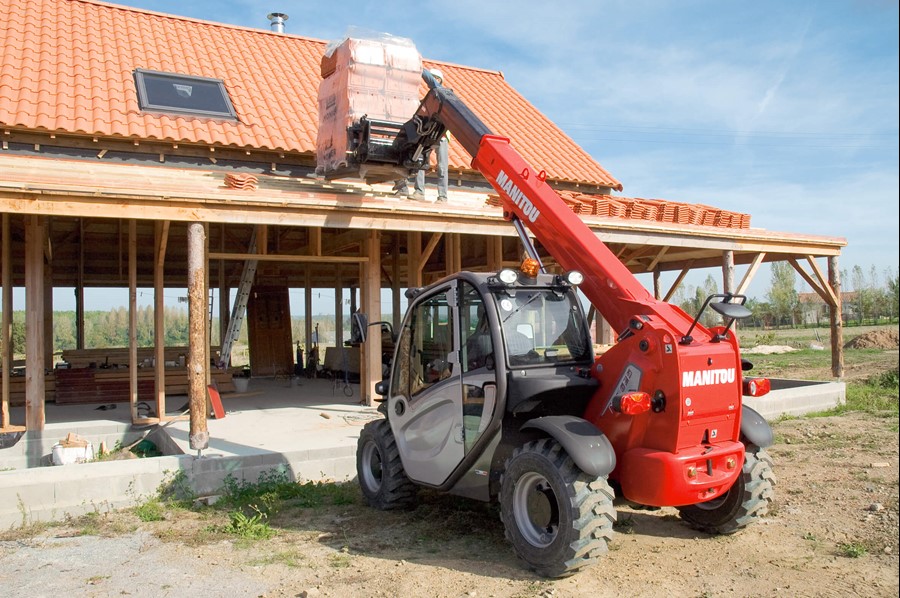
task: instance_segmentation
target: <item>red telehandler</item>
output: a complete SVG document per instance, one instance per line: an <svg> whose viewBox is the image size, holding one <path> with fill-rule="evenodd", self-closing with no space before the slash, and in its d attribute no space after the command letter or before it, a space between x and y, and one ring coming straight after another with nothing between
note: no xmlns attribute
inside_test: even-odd
<svg viewBox="0 0 900 598"><path fill-rule="evenodd" d="M458 272L426 287L407 290L409 305L398 335L389 378L376 385L384 418L365 425L357 449L358 480L367 503L381 510L414 506L419 485L484 501L498 500L506 535L518 555L541 576L568 576L606 553L616 517L614 497L650 507L675 506L689 526L714 534L732 534L766 513L774 495L775 476L765 448L773 442L772 430L760 415L742 403L742 393L758 396L768 392L768 380L743 377L751 365L742 359L732 323L751 314L742 295L711 295L693 319L678 307L653 298L623 264L573 212L546 181L546 175L527 164L506 138L495 136L451 90L441 86L425 71L429 91L416 114L389 143L367 134L363 121L353 158L361 163L371 159L415 171L448 128L473 157L473 164L501 196L506 217L517 228L526 256L521 268L489 273ZM576 289L580 290L619 335L613 347L595 358L588 326ZM527 230L566 273L546 273ZM708 307L722 315L723 325L706 329L699 320ZM358 340L365 341L367 322L361 313L353 319Z"/></svg>

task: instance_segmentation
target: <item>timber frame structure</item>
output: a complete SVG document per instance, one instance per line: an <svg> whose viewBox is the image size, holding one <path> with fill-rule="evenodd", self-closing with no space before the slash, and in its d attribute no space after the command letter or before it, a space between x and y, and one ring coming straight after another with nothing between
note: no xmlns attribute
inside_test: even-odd
<svg viewBox="0 0 900 598"><path fill-rule="evenodd" d="M85 286L129 286L130 327L135 325L136 288L153 287L159 314L165 287L189 287L189 310L206 314L209 288L220 288L220 314L229 313L227 289L237 287L241 263L250 258L260 260L259 276L307 289L307 307L311 288L360 288L362 312L381 314L381 288L392 289L394 319L400 318L400 289L429 283L452 271L494 269L520 261L520 248L513 228L504 220L500 209L487 206L488 189L453 190L447 207L397 200L384 189L353 183L329 183L310 177L259 175L259 188L252 191L227 189L223 170L163 169L156 166L86 163L79 161L0 155L0 210L2 214L3 340L10 339L11 287L26 287L26 373L52 368L52 294L48 292L53 286L75 286L77 298ZM832 314L841 314L838 257L844 240L759 230L670 225L612 218L583 217L633 273L653 273L654 296L669 300L690 269L721 267L724 290L742 294L764 261L788 261L832 308ZM26 429L43 429L44 377L26 375ZM362 362L362 393L370 405L381 370L380 350L366 350ZM843 377L842 330L840 318L831 317L833 375ZM193 368L200 369L193 393L204 394L210 359L202 351L194 351ZM3 430L18 429L8 421L10 355L3 354ZM138 418L136 366L131 367L131 403L134 423L153 423L159 419ZM260 253L248 253L247 246L254 226L262 237ZM191 342L206 347L207 332L191 325ZM598 342L611 341L614 333L598 319ZM660 274L671 271L679 273L669 288L660 289ZM380 330L373 329L367 346L380 347ZM158 393L158 413L165 413L165 393ZM199 275L200 289L192 292L188 280ZM343 304L336 300L337 323L342 322ZM827 258L827 278L815 259ZM164 346L157 342L157 360L162 362ZM162 318L156 321L157 338L162 337ZM191 227L202 225L199 237L192 237ZM738 266L747 266L738 282ZM188 264L198 251L195 267Z"/></svg>
<svg viewBox="0 0 900 598"><path fill-rule="evenodd" d="M401 200L390 195L390 185L346 181L330 182L315 177L319 87L326 42L302 36L191 19L90 0L35 0L0 3L0 266L2 281L0 433L43 430L53 364L53 288L75 288L78 351L84 348L84 288L129 288L128 395L134 424L166 421L166 369L138 372L136 338L137 289L153 289L154 362L166 365L163 292L167 288L188 288L190 342L186 359L192 447L202 449L206 441L206 390L212 376L209 347L224 338L231 290L238 287L244 261L259 261L256 283L305 289L306 339L311 339L312 288L359 289L359 310L381 315L381 290L391 289L393 321L399 326L402 288L424 285L457 270L494 270L520 261L519 240L492 198L493 193L458 142L450 140L450 203L440 205ZM788 261L831 308L832 368L835 377L843 377L839 258L845 239L748 228L705 225L578 214L632 272L652 274L655 297L669 299L692 268L721 268L724 291L743 293L763 262ZM510 138L527 161L546 172L548 184L578 201L605 201L624 188L614 177L515 90L500 72L422 59L422 68L441 67L449 84L494 133ZM134 74L151 72L219 81L234 108L234 119L143 109ZM14 287L25 289L24 375L15 377L25 408L25 422L9 420L13 359L10 349ZM371 405L382 366L381 331L374 327L361 353L361 395ZM219 290L220 331L209 331L209 289ZM156 404L156 418L138 412L139 389L149 387ZM596 317L597 343L610 344L615 335ZM335 299L337 338L342 339L343 303ZM661 273L678 273L669 288L661 289ZM248 251L255 230L258 252ZM232 185L235 175L252 185Z"/></svg>

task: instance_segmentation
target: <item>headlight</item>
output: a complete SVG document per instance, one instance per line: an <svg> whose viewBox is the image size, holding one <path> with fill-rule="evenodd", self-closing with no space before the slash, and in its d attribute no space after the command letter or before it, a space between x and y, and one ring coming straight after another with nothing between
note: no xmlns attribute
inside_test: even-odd
<svg viewBox="0 0 900 598"><path fill-rule="evenodd" d="M573 286L578 286L584 282L584 276L581 272L574 270L564 273L564 280L569 284Z"/></svg>
<svg viewBox="0 0 900 598"><path fill-rule="evenodd" d="M518 278L518 274L516 270L509 268L504 268L498 272L497 277L502 283L509 285L514 284Z"/></svg>

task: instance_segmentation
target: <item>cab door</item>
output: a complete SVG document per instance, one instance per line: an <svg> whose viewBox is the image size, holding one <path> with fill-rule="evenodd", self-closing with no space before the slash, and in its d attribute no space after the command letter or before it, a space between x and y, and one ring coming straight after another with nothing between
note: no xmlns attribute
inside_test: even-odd
<svg viewBox="0 0 900 598"><path fill-rule="evenodd" d="M461 462L465 454L463 422L463 404L459 350L459 330L456 280L421 297L409 309L400 335L392 373L388 401L389 420L407 476L414 481L435 486L442 484Z"/></svg>

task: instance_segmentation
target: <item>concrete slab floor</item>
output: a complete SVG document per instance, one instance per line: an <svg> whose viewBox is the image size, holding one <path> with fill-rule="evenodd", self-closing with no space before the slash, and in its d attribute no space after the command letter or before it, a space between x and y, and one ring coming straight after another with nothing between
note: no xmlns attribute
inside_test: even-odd
<svg viewBox="0 0 900 598"><path fill-rule="evenodd" d="M251 378L247 392L222 394L221 399L227 415L221 419L208 419L209 446L202 454L239 455L272 452L289 452L312 447L318 448L355 446L359 431L366 422L379 416L374 407L360 405L359 385L320 379ZM93 427L113 426L128 426L131 421L128 403L65 405L47 403L45 413L45 434L56 434L60 438L90 422ZM189 444L190 421L185 420L164 423L159 426L185 454L196 454ZM184 395L166 397L167 414L172 415L187 414L188 397ZM24 407L10 408L10 422L24 424ZM353 395L347 397L345 390Z"/></svg>

